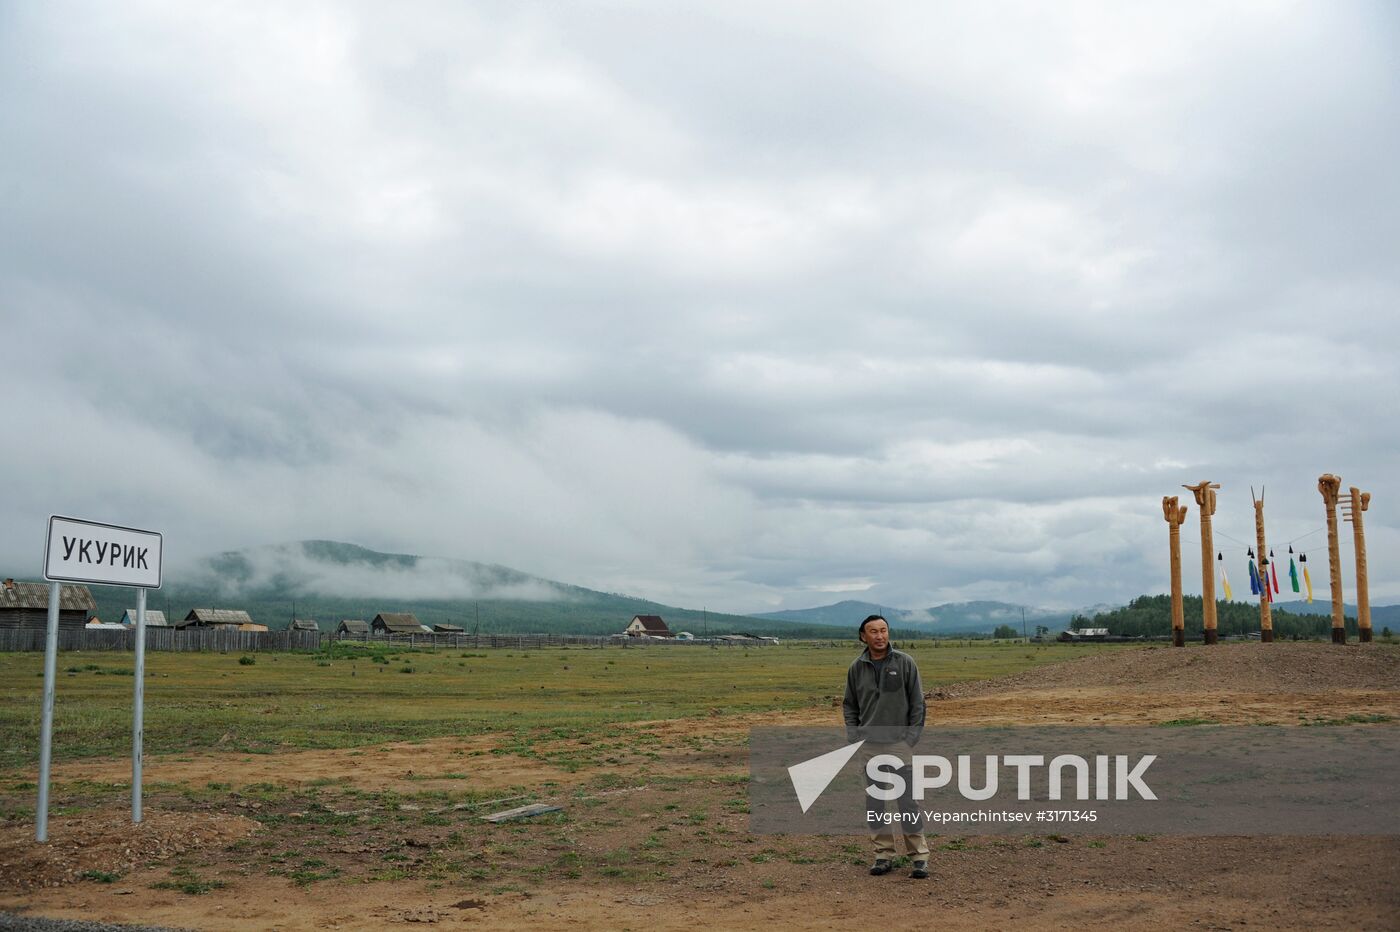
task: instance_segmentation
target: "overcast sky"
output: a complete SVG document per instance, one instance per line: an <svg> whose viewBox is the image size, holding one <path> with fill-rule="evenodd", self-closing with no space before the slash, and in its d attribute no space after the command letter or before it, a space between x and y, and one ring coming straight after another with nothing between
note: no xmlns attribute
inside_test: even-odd
<svg viewBox="0 0 1400 932"><path fill-rule="evenodd" d="M46 515L55 512L164 531L171 566L220 550L312 537L386 550L496 562L561 581L692 607L754 612L855 598L906 608L977 598L1070 608L1168 588L1163 494L1185 496L1186 591L1200 592L1197 510L1182 482L1222 482L1216 525L1238 597L1254 527L1248 487L1266 485L1270 542L1277 548L1324 525L1316 477L1330 471L1376 496L1366 517L1373 603L1400 602L1400 430L1400 14L1393 3L934 4L692 3L7 3L0 6L0 560L15 574L38 579ZM1325 534L1301 540L1325 601ZM1350 525L1343 525L1343 578L1354 602Z"/></svg>

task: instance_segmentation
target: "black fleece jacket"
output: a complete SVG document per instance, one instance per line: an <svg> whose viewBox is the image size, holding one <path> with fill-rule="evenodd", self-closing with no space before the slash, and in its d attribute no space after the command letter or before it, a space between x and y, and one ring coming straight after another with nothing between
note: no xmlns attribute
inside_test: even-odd
<svg viewBox="0 0 1400 932"><path fill-rule="evenodd" d="M926 707L917 665L912 656L890 647L882 673L870 657L868 648L852 663L848 671L843 707L843 713L849 740L869 739L882 743L904 742L912 746L918 740L925 723Z"/></svg>

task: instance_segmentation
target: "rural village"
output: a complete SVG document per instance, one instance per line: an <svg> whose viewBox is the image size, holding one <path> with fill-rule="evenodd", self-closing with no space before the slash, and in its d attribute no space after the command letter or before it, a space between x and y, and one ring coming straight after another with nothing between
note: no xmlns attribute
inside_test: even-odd
<svg viewBox="0 0 1400 932"><path fill-rule="evenodd" d="M1043 932L1400 932L1400 170L1400 2L997 0L856 4L779 1L520 2L0 2L0 398L0 932L690 932L872 929Z"/></svg>

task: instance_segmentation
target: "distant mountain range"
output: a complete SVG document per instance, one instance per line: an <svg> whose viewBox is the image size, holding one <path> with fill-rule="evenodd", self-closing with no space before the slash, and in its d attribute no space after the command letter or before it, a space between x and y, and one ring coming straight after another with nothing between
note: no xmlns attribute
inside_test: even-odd
<svg viewBox="0 0 1400 932"><path fill-rule="evenodd" d="M949 603L922 609L901 609L853 599L806 609L739 615L695 611L616 593L606 593L539 577L509 567L463 560L379 552L350 543L310 540L220 553L183 572L167 571L165 588L148 593L149 607L166 611L171 620L183 618L193 607L246 609L255 621L281 630L294 618L314 620L324 630L333 630L342 619L371 619L380 612L413 612L424 624L451 623L484 633L620 633L634 614L660 614L673 631L687 630L697 635L745 632L783 637L850 638L861 620L870 614L883 614L896 631L925 636L987 634L1004 624L1020 630L1033 634L1038 624L1056 631L1067 627L1074 616L1110 616L1124 609L1104 604L1060 611L993 601ZM134 594L124 589L91 585L99 618L114 622L135 603ZM1329 615L1330 601L1275 602L1275 609L1298 615ZM1400 629L1400 605L1372 606L1373 626ZM1344 612L1354 619L1357 607L1348 603Z"/></svg>
<svg viewBox="0 0 1400 932"><path fill-rule="evenodd" d="M900 609L854 600L847 600L833 604L806 609L764 613L757 616L768 620L840 626L853 631L869 614L880 614L888 620L898 636L899 629L930 635L988 633L1005 624L1021 632L1023 619L1028 633L1034 634L1036 625L1043 625L1057 631L1067 626L1072 616L1079 614L1090 617L1099 612L1109 610L1112 606L1098 605L1075 610L1056 610L992 601L974 601L944 604L924 609Z"/></svg>
<svg viewBox="0 0 1400 932"><path fill-rule="evenodd" d="M245 609L255 621L275 629L285 629L293 618L314 620L322 630L334 630L342 619L371 619L380 612L413 612L423 624L450 623L483 633L619 634L635 614L660 614L673 632L687 630L695 634L748 633L788 637L846 637L847 632L815 623L791 622L678 608L620 594L606 593L541 578L504 566L460 560L378 552L353 544L318 539L221 553L203 561L189 572L166 572L164 588L148 592L148 608L166 611L171 620L183 619L193 607ZM100 619L116 622L135 602L134 592L113 587L91 586Z"/></svg>

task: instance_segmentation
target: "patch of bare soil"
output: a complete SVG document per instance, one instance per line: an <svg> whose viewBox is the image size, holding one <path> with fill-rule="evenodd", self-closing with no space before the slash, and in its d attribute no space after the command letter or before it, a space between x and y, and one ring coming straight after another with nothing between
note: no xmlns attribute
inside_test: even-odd
<svg viewBox="0 0 1400 932"><path fill-rule="evenodd" d="M928 691L930 725L1152 725L1178 721L1197 721L1224 724L1317 724L1400 719L1400 649L1390 645L1336 645L1301 642L1276 642L1092 652L1085 656L994 679L953 684Z"/></svg>
<svg viewBox="0 0 1400 932"><path fill-rule="evenodd" d="M713 929L842 929L871 924L873 914L890 927L1061 929L1074 927L1239 929L1244 928L1393 930L1400 907L1400 843L1389 838L1077 838L1057 843L1052 837L932 837L931 880L913 881L904 869L877 879L865 871L866 854L846 855L848 839L812 838L788 842L766 837L736 849L728 845L688 859L666 879L578 880L557 877L517 884L515 890L466 880L320 884L303 888L275 876L240 876L228 859L207 863L208 875L225 878L229 885L197 897L151 887L159 872L139 871L108 887L87 884L34 891L19 902L0 894L0 908L43 916L149 923L205 930L377 930L389 928L493 929L542 928L685 930L701 925ZM556 856L544 832L530 832L537 859ZM688 807L701 801L688 794L677 798Z"/></svg>
<svg viewBox="0 0 1400 932"><path fill-rule="evenodd" d="M1093 725L1142 726L1190 722L1229 725L1302 725L1400 721L1400 690L1344 690L1297 693L1280 692L1202 691L1197 693L1135 692L1120 688L1031 689L984 693L963 698L940 698L940 691L933 692L928 711L928 726L988 727L992 726Z"/></svg>
<svg viewBox="0 0 1400 932"><path fill-rule="evenodd" d="M193 752L177 755L148 755L145 759L145 780L150 783L183 783L196 786L233 779L237 784L270 783L293 786L327 780L368 789L414 792L460 788L461 781L442 775L471 770L474 787L486 790L548 779L562 779L568 774L540 762L508 754L494 754L491 768L478 767L479 756L497 747L494 739L475 737L434 739L415 742L398 742L362 748L301 750L269 755L250 756L241 752ZM57 763L53 770L56 780L118 781L129 778L130 762L119 759L96 759Z"/></svg>
<svg viewBox="0 0 1400 932"><path fill-rule="evenodd" d="M207 848L219 853L229 845L256 833L262 825L246 817L216 812L182 812L162 811L145 814L142 823L132 824L129 812L95 811L79 819L50 819L49 842L42 844L35 841L33 823L0 827L0 875L6 886L21 890L61 886L83 880L101 881L105 877L124 874L139 865L159 863L178 857L201 858Z"/></svg>
<svg viewBox="0 0 1400 932"><path fill-rule="evenodd" d="M1400 648L1379 644L1324 645L1304 642L1248 642L1189 647L1104 651L994 679L957 684L931 691L930 698L964 698L1008 691L1077 688L1127 688L1135 692L1210 693L1237 692L1317 692L1335 690L1400 690Z"/></svg>

